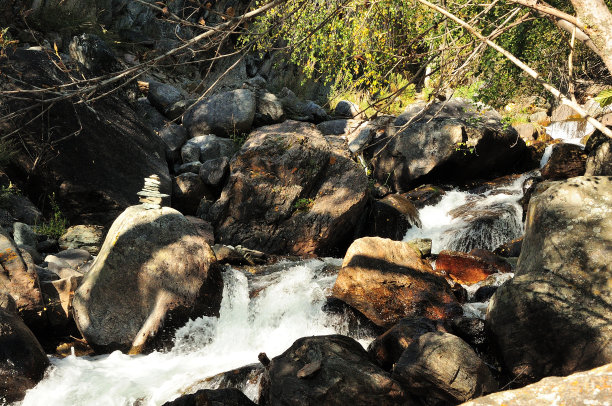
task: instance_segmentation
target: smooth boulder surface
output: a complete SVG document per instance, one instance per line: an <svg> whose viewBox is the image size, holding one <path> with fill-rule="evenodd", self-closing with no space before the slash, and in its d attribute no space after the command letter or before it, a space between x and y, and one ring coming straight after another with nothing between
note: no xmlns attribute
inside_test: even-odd
<svg viewBox="0 0 612 406"><path fill-rule="evenodd" d="M420 184L429 182L437 184L476 178L492 178L496 175L509 173L523 165L527 150L526 145L513 128L504 129L499 115L492 111L479 111L478 107L463 99L451 99L450 101L433 104L425 114L417 116L426 103L419 103L409 106L394 122L393 129L400 132L389 134L389 142L383 142L374 148L373 175L380 183L387 182L394 187L397 192L403 193ZM405 129L406 123L414 119Z"/></svg>
<svg viewBox="0 0 612 406"><path fill-rule="evenodd" d="M454 403L462 402L497 390L497 384L486 365L465 341L452 334L436 332L422 334L406 349L394 367L393 372L393 377L406 385L407 389L428 399L437 399Z"/></svg>
<svg viewBox="0 0 612 406"><path fill-rule="evenodd" d="M604 406L609 405L612 398L612 363L607 365L584 372L576 373L566 377L547 377L536 383L518 389L502 391L485 396L462 404L462 406L497 406L501 405L512 406L535 406L556 404L552 402L560 402L566 405L581 405Z"/></svg>
<svg viewBox="0 0 612 406"><path fill-rule="evenodd" d="M294 121L287 121L281 124L263 127L252 133L230 164L230 175L219 199L210 210L215 224L215 234L221 244L239 245L269 253L308 255L341 254L351 238L367 201L367 178L363 170L342 151L333 148L313 125Z"/></svg>
<svg viewBox="0 0 612 406"><path fill-rule="evenodd" d="M233 134L240 134L249 132L253 123L256 107L256 100L255 95L252 91L245 89L238 89L232 91L216 94L198 103L183 115L183 124L187 129L191 137L195 137L210 134L227 137Z"/></svg>
<svg viewBox="0 0 612 406"><path fill-rule="evenodd" d="M408 243L375 237L366 237L354 241L347 252L333 290L333 297L341 300L358 310L376 324L382 327L390 328L401 319L405 317L427 317L433 319L442 319L463 314L446 280L438 273L434 271L429 263L421 258L421 253Z"/></svg>
<svg viewBox="0 0 612 406"><path fill-rule="evenodd" d="M19 316L0 308L0 403L20 401L25 395L25 391L35 386L43 377L44 372L49 364L48 358L32 332L28 329Z"/></svg>
<svg viewBox="0 0 612 406"><path fill-rule="evenodd" d="M478 256L456 251L443 250L438 255L436 262L436 269L445 272L454 280L462 284L472 285L486 279L491 274L501 271L500 266L493 262L485 259ZM509 269L503 268L504 271L509 272Z"/></svg>
<svg viewBox="0 0 612 406"><path fill-rule="evenodd" d="M146 345L162 331L185 322L187 318L205 315L218 315L222 289L219 270L212 265L215 260L214 254L205 240L185 217L175 210L168 208L146 210L141 206L132 206L124 211L113 224L95 261L76 292L73 301L73 312L76 323L84 338L96 351L127 350L138 352L148 349Z"/></svg>
<svg viewBox="0 0 612 406"><path fill-rule="evenodd" d="M360 344L351 338L337 335L300 338L284 353L272 359L269 370L270 387L266 404L277 405L381 405L410 405L414 404L401 387L389 374L372 363Z"/></svg>
<svg viewBox="0 0 612 406"><path fill-rule="evenodd" d="M526 218L526 231L514 278L500 287L491 300L487 314L487 322L502 353L505 365L520 383L529 383L550 375L566 375L612 362L612 266L610 260L612 256L612 177L577 177L564 181L549 182L546 189L532 196Z"/></svg>

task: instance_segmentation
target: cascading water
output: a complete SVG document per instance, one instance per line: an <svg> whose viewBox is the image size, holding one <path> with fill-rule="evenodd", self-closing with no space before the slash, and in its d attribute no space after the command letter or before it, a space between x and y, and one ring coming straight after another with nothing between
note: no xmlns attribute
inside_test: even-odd
<svg viewBox="0 0 612 406"><path fill-rule="evenodd" d="M525 174L514 180L511 184L491 189L483 193L473 193L454 190L447 192L442 198L438 204L424 207L418 211L422 225L420 228L410 228L404 238L404 242L417 238L432 238L432 250L435 254L446 249L468 252L475 248L479 248L491 250L508 241L521 236L523 232L522 215L522 209L518 201L522 195L522 184L530 174Z"/></svg>
<svg viewBox="0 0 612 406"><path fill-rule="evenodd" d="M349 331L348 320L342 316L322 311L338 273L327 269L331 265L338 267L342 261L335 259L323 259L282 264L287 269L266 275L249 277L234 268L224 271L224 293L219 318L204 317L190 322L176 332L173 348L166 352L156 352L143 356L130 356L117 351L109 355L93 357L81 357L51 358L52 365L43 381L27 393L22 405L159 405L184 393L205 387L214 387L214 381L205 382L205 378L252 363L256 363L258 354L263 351L272 358L285 350L298 338L313 335L338 334L351 335L365 344L370 340L363 331ZM257 396L256 385L245 384L241 389L253 399Z"/></svg>

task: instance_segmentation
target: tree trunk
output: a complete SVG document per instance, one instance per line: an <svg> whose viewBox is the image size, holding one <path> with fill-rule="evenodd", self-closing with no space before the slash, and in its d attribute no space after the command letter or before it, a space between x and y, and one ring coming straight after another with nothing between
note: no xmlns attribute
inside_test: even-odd
<svg viewBox="0 0 612 406"><path fill-rule="evenodd" d="M601 58L606 66L609 72L612 73L612 14L606 5L603 0L570 0L573 6L580 22L589 29L589 36L599 51L598 54Z"/></svg>

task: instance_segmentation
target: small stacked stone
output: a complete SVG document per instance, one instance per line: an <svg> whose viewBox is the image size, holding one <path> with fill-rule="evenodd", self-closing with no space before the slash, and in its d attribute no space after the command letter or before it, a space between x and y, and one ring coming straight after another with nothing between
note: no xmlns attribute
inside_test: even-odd
<svg viewBox="0 0 612 406"><path fill-rule="evenodd" d="M160 182L159 175L154 174L144 179L144 185L143 189L136 194L140 197L139 201L145 209L157 209L161 208L161 203L163 198L168 196L167 194L163 194L159 192Z"/></svg>

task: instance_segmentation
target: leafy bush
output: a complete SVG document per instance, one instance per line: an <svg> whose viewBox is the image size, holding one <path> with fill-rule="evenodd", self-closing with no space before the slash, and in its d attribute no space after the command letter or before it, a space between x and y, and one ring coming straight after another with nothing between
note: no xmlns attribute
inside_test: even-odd
<svg viewBox="0 0 612 406"><path fill-rule="evenodd" d="M45 222L41 225L35 227L35 230L38 234L45 235L50 238L58 240L65 232L69 224L67 220L62 213L57 203L55 197L54 193L49 196L49 201L51 208L52 212L51 216L48 221Z"/></svg>

